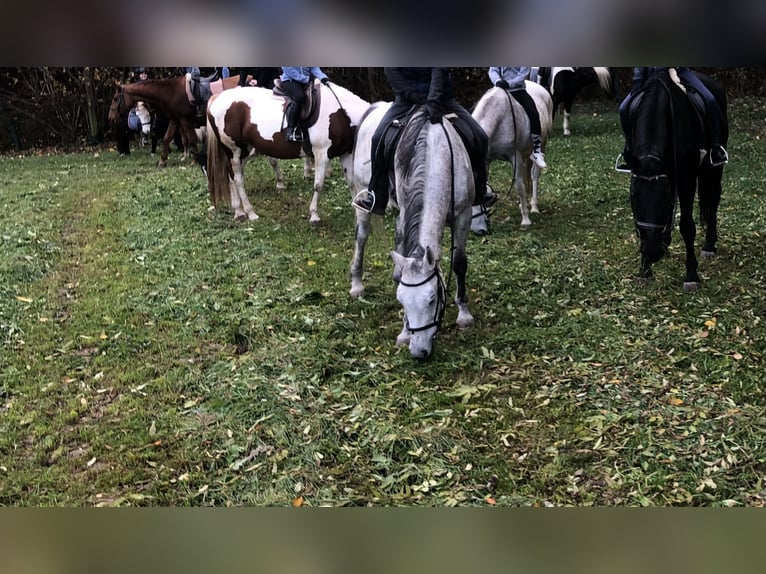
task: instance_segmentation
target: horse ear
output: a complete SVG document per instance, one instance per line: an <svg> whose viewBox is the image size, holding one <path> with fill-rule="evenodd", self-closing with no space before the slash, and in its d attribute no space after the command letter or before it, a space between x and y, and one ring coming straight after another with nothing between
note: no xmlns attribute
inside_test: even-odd
<svg viewBox="0 0 766 574"><path fill-rule="evenodd" d="M401 275L405 264L406 258L400 254L395 251L390 252L394 264L393 277L395 282L399 282L401 279Z"/></svg>

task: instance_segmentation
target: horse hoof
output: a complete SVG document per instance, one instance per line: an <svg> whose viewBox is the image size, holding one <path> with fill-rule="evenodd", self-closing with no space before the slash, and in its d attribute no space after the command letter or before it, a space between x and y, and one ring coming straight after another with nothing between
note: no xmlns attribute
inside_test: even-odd
<svg viewBox="0 0 766 574"><path fill-rule="evenodd" d="M714 258L716 253L712 251L701 250L700 254L700 258L703 259L710 259Z"/></svg>
<svg viewBox="0 0 766 574"><path fill-rule="evenodd" d="M700 287L700 283L698 282L684 282L683 287L683 291L687 293L692 293L697 291Z"/></svg>
<svg viewBox="0 0 766 574"><path fill-rule="evenodd" d="M653 281L652 277L637 277L636 280L637 285L644 287L648 285Z"/></svg>
<svg viewBox="0 0 766 574"><path fill-rule="evenodd" d="M458 328L462 330L468 329L474 325L474 318L472 316L465 318L459 318L456 322Z"/></svg>
<svg viewBox="0 0 766 574"><path fill-rule="evenodd" d="M247 217L244 213L238 213L240 214L235 214L234 219L235 221L240 222L244 221L248 218Z"/></svg>
<svg viewBox="0 0 766 574"><path fill-rule="evenodd" d="M287 188L286 184L282 183L277 183L276 188L278 190L284 190Z"/></svg>
<svg viewBox="0 0 766 574"><path fill-rule="evenodd" d="M571 135L571 131L569 129L566 129L562 131L564 136L569 136Z"/></svg>
<svg viewBox="0 0 766 574"><path fill-rule="evenodd" d="M312 224L316 224L320 223L321 220L319 216L315 214L312 214L310 217L310 223Z"/></svg>
<svg viewBox="0 0 766 574"><path fill-rule="evenodd" d="M255 213L253 212L248 214L248 218L250 221L254 221L259 219L259 216Z"/></svg>
<svg viewBox="0 0 766 574"><path fill-rule="evenodd" d="M522 222L521 225L521 229L524 230L528 230L532 226L532 222L531 221L529 222Z"/></svg>
<svg viewBox="0 0 766 574"><path fill-rule="evenodd" d="M351 297L358 299L364 296L364 287L361 285L353 285L349 292Z"/></svg>

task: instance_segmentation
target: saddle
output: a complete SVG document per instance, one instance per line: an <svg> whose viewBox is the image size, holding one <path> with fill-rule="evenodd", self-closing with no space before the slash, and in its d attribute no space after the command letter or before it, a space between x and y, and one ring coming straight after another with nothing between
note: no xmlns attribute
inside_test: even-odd
<svg viewBox="0 0 766 574"><path fill-rule="evenodd" d="M314 80L308 82L304 90L304 104L301 109L299 116L299 127L305 130L316 123L318 117L321 98L320 94L319 83ZM285 92L281 86L281 80L276 77L272 91L273 95L285 98L285 105L283 110L286 114L287 107L294 104L293 99Z"/></svg>
<svg viewBox="0 0 766 574"><path fill-rule="evenodd" d="M207 103L211 95L219 93L223 90L223 81L220 77L219 69L216 69L214 73L206 77L193 76L190 72L185 75L185 84L187 96L189 103L195 107L197 111L197 119L204 118Z"/></svg>
<svg viewBox="0 0 766 574"><path fill-rule="evenodd" d="M407 124L415 113L421 106L416 104L411 106L406 112L394 119L386 126L375 151L375 162L381 173L389 173L389 198L396 204L396 196L392 170L397 144ZM452 112L443 116L443 121L449 120L457 131L467 150L472 150L479 144L475 140L475 136L468 123Z"/></svg>

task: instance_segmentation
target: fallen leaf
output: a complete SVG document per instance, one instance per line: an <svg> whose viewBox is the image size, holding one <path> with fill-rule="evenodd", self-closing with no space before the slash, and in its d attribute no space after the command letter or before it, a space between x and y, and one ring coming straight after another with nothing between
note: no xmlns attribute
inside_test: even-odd
<svg viewBox="0 0 766 574"><path fill-rule="evenodd" d="M683 404L683 400L679 398L675 397L671 397L668 399L668 403L674 406L678 406L682 404Z"/></svg>
<svg viewBox="0 0 766 574"><path fill-rule="evenodd" d="M300 507L302 506L304 502L304 498L302 496L298 496L300 497L295 498L292 503L293 507Z"/></svg>
<svg viewBox="0 0 766 574"><path fill-rule="evenodd" d="M21 296L16 296L16 298L18 301L30 303L33 302L33 299L27 297Z"/></svg>
<svg viewBox="0 0 766 574"><path fill-rule="evenodd" d="M486 496L485 500L488 504L492 505L496 504L496 500L490 496Z"/></svg>
<svg viewBox="0 0 766 574"><path fill-rule="evenodd" d="M734 352L733 357L736 360L740 360L744 357L738 352Z"/></svg>

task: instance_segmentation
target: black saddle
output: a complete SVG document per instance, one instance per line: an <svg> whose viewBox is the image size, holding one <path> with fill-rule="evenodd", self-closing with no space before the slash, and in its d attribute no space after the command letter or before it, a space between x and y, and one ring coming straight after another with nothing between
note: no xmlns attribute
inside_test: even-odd
<svg viewBox="0 0 766 574"><path fill-rule="evenodd" d="M414 114L423 106L414 104L400 116L394 119L386 126L375 151L375 162L382 173L389 173L389 199L396 204L396 196L393 172L394 158L398 142L406 126ZM455 114L450 113L443 116L443 121L451 121L468 151L472 150L479 144L475 140L475 134L468 123Z"/></svg>

